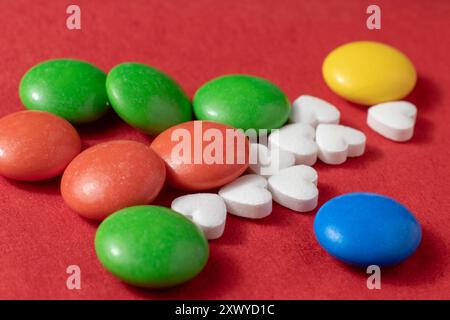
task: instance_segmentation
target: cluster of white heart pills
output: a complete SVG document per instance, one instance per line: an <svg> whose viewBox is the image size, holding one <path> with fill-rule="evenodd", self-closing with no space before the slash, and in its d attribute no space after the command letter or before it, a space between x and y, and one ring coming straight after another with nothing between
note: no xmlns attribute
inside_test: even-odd
<svg viewBox="0 0 450 320"><path fill-rule="evenodd" d="M327 164L336 165L342 164L350 157L359 157L365 152L366 136L360 130L339 124L340 120L340 112L335 106L319 98L303 94L294 102L289 119L290 123L279 129L273 130L268 139L268 145L260 143L250 143L248 174L242 176L222 187L217 194L209 193L192 194L179 197L172 202L172 209L188 217L202 229L208 239L217 239L224 233L227 212L234 215L251 219L260 219L272 214L272 201L297 212L309 212L317 207L319 191L317 187L318 173L311 167L318 159ZM417 111L413 104L405 101L393 101L372 106L368 111L367 123L369 127L386 138L396 141L408 141L413 135Z"/></svg>

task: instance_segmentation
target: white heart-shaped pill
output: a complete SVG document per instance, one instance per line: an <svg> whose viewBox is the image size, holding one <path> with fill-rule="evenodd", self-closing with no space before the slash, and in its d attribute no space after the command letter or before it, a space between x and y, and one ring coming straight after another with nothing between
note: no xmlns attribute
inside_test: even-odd
<svg viewBox="0 0 450 320"><path fill-rule="evenodd" d="M291 109L290 118L290 122L297 123L305 123L310 125L314 127L321 123L332 124L338 124L340 119L340 113L338 109L333 105L324 100L313 96L307 95L302 95L294 101L293 105Z"/></svg>
<svg viewBox="0 0 450 320"><path fill-rule="evenodd" d="M357 157L362 155L365 150L366 137L364 133L356 129L342 125L328 124L319 124L316 131L316 141L319 148L318 156L320 160L328 164L332 164L334 165L344 163L348 157Z"/></svg>
<svg viewBox="0 0 450 320"><path fill-rule="evenodd" d="M368 112L367 123L369 127L381 135L389 139L400 142L406 141L412 138L417 114L417 109L415 105L406 101L396 101L392 102L388 102L375 105L369 108Z"/></svg>
<svg viewBox="0 0 450 320"><path fill-rule="evenodd" d="M270 176L276 173L282 169L295 165L295 158L293 154L279 149L270 149L264 145L257 143L250 143L249 162L249 172L260 175L264 177Z"/></svg>
<svg viewBox="0 0 450 320"><path fill-rule="evenodd" d="M219 190L219 194L224 200L226 204L227 210L230 214L253 219L259 219L268 216L272 211L272 195L267 189L267 180L259 175L253 174L249 174L240 177L234 181L226 185Z"/></svg>
<svg viewBox="0 0 450 320"><path fill-rule="evenodd" d="M273 131L269 137L269 148L272 149L281 149L280 150L293 153L295 157L295 164L299 165L301 164L312 165L316 162L318 149L316 142L314 141L315 137L315 130L311 125L300 123L289 124L279 129Z"/></svg>
<svg viewBox="0 0 450 320"><path fill-rule="evenodd" d="M222 236L225 226L227 212L225 203L219 195L210 193L199 193L195 194L191 194L182 196L174 199L171 205L171 208L189 218L203 231L207 239L216 239Z"/></svg>
<svg viewBox="0 0 450 320"><path fill-rule="evenodd" d="M298 212L306 212L314 210L316 208L318 200L318 193L317 184L318 176L316 171L311 167L303 165L299 165L284 169L272 176L268 179L269 189L272 194L273 200L281 205Z"/></svg>

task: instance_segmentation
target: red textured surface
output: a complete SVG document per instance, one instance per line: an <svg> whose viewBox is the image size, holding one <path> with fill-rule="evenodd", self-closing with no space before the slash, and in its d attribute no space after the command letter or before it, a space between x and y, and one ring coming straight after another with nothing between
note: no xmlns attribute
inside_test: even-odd
<svg viewBox="0 0 450 320"><path fill-rule="evenodd" d="M450 239L449 196L450 75L448 68L450 1L444 0L376 1L382 8L382 31L368 31L365 25L365 9L372 1L293 1L262 0L106 1L0 0L0 58L0 116L22 109L17 92L20 78L29 67L45 59L61 57L72 57L88 60L107 70L121 61L141 61L165 70L179 81L191 96L200 85L215 76L238 72L259 75L275 82L286 92L291 100L304 93L316 95L336 104L341 110L343 123L363 130L368 136L367 153L336 168L319 163L315 167L319 173L320 204L339 194L354 191L370 191L390 195L414 211L424 229L423 242L414 256L399 266L382 272L382 289L370 291L366 287L366 273L337 262L323 251L315 241L312 229L314 214L296 214L275 204L272 216L260 221L251 221L229 216L224 237L211 243L211 256L206 268L198 278L178 288L157 292L135 289L116 280L101 267L95 256L93 242L97 223L87 221L69 210L60 196L58 179L41 183L11 182L0 177L0 298L138 299L197 298L249 299L362 298L450 298L450 257L448 249ZM365 123L366 109L346 102L329 91L321 78L321 63L327 53L341 43L362 39L380 40L398 47L410 57L418 69L419 81L409 100L417 104L419 111L415 137L403 145L386 140L369 129ZM78 127L85 146L112 139L129 139L150 142L150 138L133 130L111 113L95 125ZM68 31L65 26L67 4L77 2L82 7L82 31ZM66 267L72 264L80 265L82 274L82 289L71 291L66 288ZM180 193L166 190L156 203L167 204Z"/></svg>

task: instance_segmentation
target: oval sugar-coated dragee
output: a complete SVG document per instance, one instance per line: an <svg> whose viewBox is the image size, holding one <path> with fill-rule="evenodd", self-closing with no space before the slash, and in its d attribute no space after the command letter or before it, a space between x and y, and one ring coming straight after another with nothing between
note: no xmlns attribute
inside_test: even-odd
<svg viewBox="0 0 450 320"><path fill-rule="evenodd" d="M43 62L33 67L25 74L20 83L19 91L20 99L27 109L46 111L60 116L73 123L85 123L93 121L101 117L109 109L109 105L105 87L106 74L101 70L95 66L84 61L69 59L58 59Z"/></svg>
<svg viewBox="0 0 450 320"><path fill-rule="evenodd" d="M13 179L33 181L46 179L54 177L62 173L65 168L69 163L81 150L81 143L79 135L73 126L64 119L50 113L39 111L22 111L10 114L0 119L0 175Z"/></svg>
<svg viewBox="0 0 450 320"><path fill-rule="evenodd" d="M159 135L153 140L151 147L166 163L168 183L173 187L185 190L205 190L221 186L239 177L248 167L249 142L246 136L239 130L217 122L196 120L184 123L170 128Z"/></svg>
<svg viewBox="0 0 450 320"><path fill-rule="evenodd" d="M138 63L124 63L116 66L109 71L106 82L106 87L109 99L113 108L120 117L126 122L132 126L148 134L155 135L163 131L168 128L180 123L192 120L192 108L189 99L181 87L170 77L166 74L152 67Z"/></svg>
<svg viewBox="0 0 450 320"><path fill-rule="evenodd" d="M195 277L203 269L207 262L209 253L208 243L200 229L188 219L175 211L159 206L134 206L116 212L103 221L96 232L95 243L95 248L98 259L106 269L123 281L137 286L149 288L160 288L169 287L183 283Z"/></svg>
<svg viewBox="0 0 450 320"><path fill-rule="evenodd" d="M324 79L330 89L340 96L352 102L364 105L371 105L393 100L397 100L401 99L410 93L413 89L416 83L417 76L415 67L407 56L398 50L388 45L381 43L369 41L359 41L345 44L335 49L328 55L324 61L322 69Z"/></svg>
<svg viewBox="0 0 450 320"><path fill-rule="evenodd" d="M250 129L272 129L281 127L288 119L290 110L290 102L284 93L274 84L264 79L258 77L247 75L226 75L212 80L203 85L195 94L193 100L194 113L198 119L215 121L245 130Z"/></svg>
<svg viewBox="0 0 450 320"><path fill-rule="evenodd" d="M71 162L64 172L61 183L61 193L68 206L81 215L88 218L101 220L117 210L134 205L142 205L150 203L158 194L162 188L165 180L165 165L158 155L146 145L139 142L123 140L119 140L98 144L82 152Z"/></svg>
<svg viewBox="0 0 450 320"><path fill-rule="evenodd" d="M419 223L410 211L398 202L386 196L369 193L349 193L332 199L325 203L319 210L314 221L314 231L317 239L322 247L333 256L347 263L365 268L370 265L387 266L396 264L404 260L414 253L421 241L421 228Z"/></svg>

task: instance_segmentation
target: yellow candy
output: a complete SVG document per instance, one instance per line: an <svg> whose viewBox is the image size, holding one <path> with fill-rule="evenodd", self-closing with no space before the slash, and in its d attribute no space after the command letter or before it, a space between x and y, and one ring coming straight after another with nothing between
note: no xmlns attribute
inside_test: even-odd
<svg viewBox="0 0 450 320"><path fill-rule="evenodd" d="M364 105L372 105L388 101L399 100L408 95L413 89L416 83L417 77L416 71L414 66L407 56L398 50L390 46L377 42L362 41L358 42L352 42L341 46L333 50L326 58L322 67L323 76L328 86L338 95L350 101Z"/></svg>

